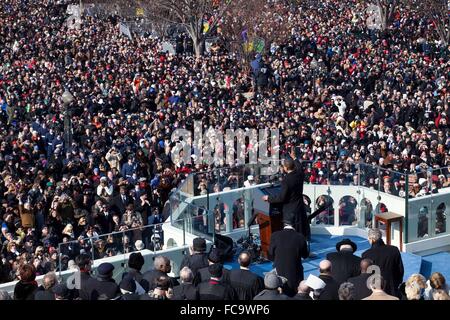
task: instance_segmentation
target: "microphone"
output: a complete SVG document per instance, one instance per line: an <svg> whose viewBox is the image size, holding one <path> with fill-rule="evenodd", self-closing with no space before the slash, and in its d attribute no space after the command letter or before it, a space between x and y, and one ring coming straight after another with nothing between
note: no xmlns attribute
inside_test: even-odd
<svg viewBox="0 0 450 320"><path fill-rule="evenodd" d="M256 213L254 213L251 218L247 224L247 227L250 228L252 224L253 224L256 219L258 214Z"/></svg>

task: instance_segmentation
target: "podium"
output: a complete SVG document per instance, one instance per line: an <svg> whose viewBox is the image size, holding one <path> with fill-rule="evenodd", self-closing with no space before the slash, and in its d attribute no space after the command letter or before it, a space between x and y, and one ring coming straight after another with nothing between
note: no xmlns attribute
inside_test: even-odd
<svg viewBox="0 0 450 320"><path fill-rule="evenodd" d="M283 229L282 209L282 205L276 205L265 202L259 199L264 195L275 195L279 193L281 188L278 186L268 187L259 189L262 193L256 197L255 196L254 211L256 218L257 223L259 226L259 230L261 245L261 253L262 257L268 259L268 254L270 245L271 235L275 232Z"/></svg>
<svg viewBox="0 0 450 320"><path fill-rule="evenodd" d="M386 244L391 245L392 232L391 231L394 223L399 223L399 250L402 251L403 247L403 216L400 215L392 212L384 212L386 213L381 213L377 215L375 215L375 219L376 227L378 228L380 223L385 224L386 226Z"/></svg>

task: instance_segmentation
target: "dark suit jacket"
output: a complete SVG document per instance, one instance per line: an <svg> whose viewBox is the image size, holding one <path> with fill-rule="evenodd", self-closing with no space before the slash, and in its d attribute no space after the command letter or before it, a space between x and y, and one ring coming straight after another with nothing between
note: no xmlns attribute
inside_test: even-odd
<svg viewBox="0 0 450 320"><path fill-rule="evenodd" d="M102 213L99 213L96 218L95 221L96 223L100 225L102 233L109 233L113 232L113 227L114 223L113 222L112 215L109 211L109 213L107 217Z"/></svg>
<svg viewBox="0 0 450 320"><path fill-rule="evenodd" d="M326 285L325 286L320 294L319 299L320 300L339 300L338 289L339 291L339 285L337 281L332 278L333 277L326 275L322 274L318 276L320 277L319 278L324 281Z"/></svg>
<svg viewBox="0 0 450 320"><path fill-rule="evenodd" d="M149 270L143 274L143 279L147 281L149 284L150 291L156 288L155 280L161 276L169 277L170 285L172 288L179 285L179 282L174 278L170 277L166 274L158 270Z"/></svg>
<svg viewBox="0 0 450 320"><path fill-rule="evenodd" d="M55 300L55 296L53 292L52 293L52 288L48 289L50 290L46 290L41 287L39 287L35 294L34 300L41 300L39 301L48 300Z"/></svg>
<svg viewBox="0 0 450 320"><path fill-rule="evenodd" d="M83 300L97 300L98 298L98 293L96 289L98 285L98 280L90 276L90 274L86 272L81 272L80 277L80 283L81 287L78 291L78 297L82 299Z"/></svg>
<svg viewBox="0 0 450 320"><path fill-rule="evenodd" d="M229 276L230 285L235 291L238 297L238 299L243 301L252 300L260 292L264 289L264 280L259 276L248 270L242 269L237 269L235 270L231 270Z"/></svg>
<svg viewBox="0 0 450 320"><path fill-rule="evenodd" d="M282 204L283 220L284 221L293 225L297 231L301 232L306 238L309 233L309 226L306 219L306 212L304 207L303 196L304 173L301 164L297 161L295 161L296 169L285 176L281 183L281 192L276 196L269 196L268 201L273 204Z"/></svg>
<svg viewBox="0 0 450 320"><path fill-rule="evenodd" d="M95 289L98 296L103 295L105 295L108 299L112 299L117 297L120 293L120 289L119 287L113 279L106 279L98 278L97 281L98 279L97 285Z"/></svg>
<svg viewBox="0 0 450 320"><path fill-rule="evenodd" d="M255 297L253 300L259 301L257 300L289 300L289 298L288 296L284 294L280 294L277 290L272 290L266 289L262 291L257 295Z"/></svg>
<svg viewBox="0 0 450 320"><path fill-rule="evenodd" d="M236 300L236 296L234 290L230 286L214 280L209 281L200 283L198 287L199 300Z"/></svg>
<svg viewBox="0 0 450 320"><path fill-rule="evenodd" d="M209 281L211 275L209 271L209 266L205 267L198 270L194 277L194 281L193 282L195 286L198 286L200 283ZM223 284L225 284L229 285L230 283L229 275L230 271L224 268L223 269L223 273L221 279L220 279Z"/></svg>
<svg viewBox="0 0 450 320"><path fill-rule="evenodd" d="M298 293L292 298L295 300L313 300L308 294L302 293Z"/></svg>
<svg viewBox="0 0 450 320"><path fill-rule="evenodd" d="M143 274L139 271L135 269L131 268L130 267L128 272L123 274L122 277L122 279L127 275L131 276L135 281L139 283L146 292L148 292L150 289L150 285L147 280L146 281L143 277Z"/></svg>
<svg viewBox="0 0 450 320"><path fill-rule="evenodd" d="M353 284L355 289L355 300L361 300L371 295L372 291L368 288L367 283L367 279L372 275L368 273L363 273L355 277L349 278L347 281Z"/></svg>
<svg viewBox="0 0 450 320"><path fill-rule="evenodd" d="M188 255L184 257L180 265L180 270L184 268L186 266L191 269L194 275L196 274L199 269L210 266L209 265L208 259L206 253L196 253L192 255Z"/></svg>
<svg viewBox="0 0 450 320"><path fill-rule="evenodd" d="M340 284L347 281L348 278L356 276L360 274L360 264L361 258L356 256L350 251L338 251L340 252L335 252L327 254L326 259L332 262L332 275L335 280Z"/></svg>
<svg viewBox="0 0 450 320"><path fill-rule="evenodd" d="M197 289L193 284L189 283L182 283L178 286L174 287L173 292L173 296L174 294L173 300L198 300L198 293Z"/></svg>
<svg viewBox="0 0 450 320"><path fill-rule="evenodd" d="M131 199L130 196L126 195L126 200L124 203L120 194L113 198L113 200L111 204L111 207L115 207L118 211L122 216L124 214L126 210L126 206L130 203L131 203Z"/></svg>
<svg viewBox="0 0 450 320"><path fill-rule="evenodd" d="M287 283L288 287L291 292L297 292L297 288L299 284L303 279L303 267L301 258L306 258L309 254L307 244L304 236L292 229L283 229L272 234L269 250L269 259L272 260L279 276L285 277L288 281Z"/></svg>
<svg viewBox="0 0 450 320"><path fill-rule="evenodd" d="M362 258L368 258L372 260L374 264L380 267L380 271L382 276L386 282L386 286L384 291L389 295L398 296L398 286L402 283L404 274L404 268L400 252L397 247L389 245L384 244L383 240L380 239L379 241L373 244L371 248L366 251L362 254Z"/></svg>

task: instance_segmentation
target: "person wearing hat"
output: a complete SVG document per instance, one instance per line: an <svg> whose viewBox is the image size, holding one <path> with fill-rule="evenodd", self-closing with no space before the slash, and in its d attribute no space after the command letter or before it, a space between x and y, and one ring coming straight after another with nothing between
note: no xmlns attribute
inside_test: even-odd
<svg viewBox="0 0 450 320"><path fill-rule="evenodd" d="M120 291L121 293L120 300L140 300L140 296L136 291L137 288L135 279L130 275L126 275L122 280L119 285Z"/></svg>
<svg viewBox="0 0 450 320"><path fill-rule="evenodd" d="M138 240L134 243L136 244L134 245L137 251L140 251L145 249L145 246L143 242L141 241L143 240Z"/></svg>
<svg viewBox="0 0 450 320"><path fill-rule="evenodd" d="M248 174L247 179L244 183L245 188L246 187L249 187L253 185L256 185L256 183L253 175L249 175Z"/></svg>
<svg viewBox="0 0 450 320"><path fill-rule="evenodd" d="M186 266L191 269L194 274L197 274L198 270L202 268L208 267L209 263L208 262L207 254L205 253L206 249L206 240L202 238L198 237L193 240L193 244L190 248L190 254L184 257L182 261L180 266L180 270Z"/></svg>
<svg viewBox="0 0 450 320"><path fill-rule="evenodd" d="M337 281L339 285L347 281L349 277L354 277L360 274L360 266L361 258L353 254L357 249L357 245L349 239L343 239L336 244L336 252L328 253L326 257L327 260L331 261L332 267L332 277Z"/></svg>
<svg viewBox="0 0 450 320"><path fill-rule="evenodd" d="M213 263L208 268L210 275L209 281L203 282L198 285L198 290L199 300L236 300L237 297L232 287L225 283L221 281L223 274L223 265L219 263Z"/></svg>
<svg viewBox="0 0 450 320"><path fill-rule="evenodd" d="M148 281L144 279L141 270L145 262L144 258L140 252L134 252L129 255L128 261L128 272L124 273L122 277L123 279L128 276L134 279L138 288L136 289L138 293L142 293L150 291L150 286Z"/></svg>
<svg viewBox="0 0 450 320"><path fill-rule="evenodd" d="M212 247L208 255L208 266L199 269L195 275L194 273L194 285L199 286L197 285L210 279L209 266L213 264L221 263L223 262L221 258L219 249ZM223 269L223 273L221 279L219 280L223 283L230 284L230 278L229 280L230 272L230 271L226 269Z"/></svg>
<svg viewBox="0 0 450 320"><path fill-rule="evenodd" d="M258 301L259 300L289 300L289 297L282 292L283 281L281 277L276 274L271 272L265 274L264 283L265 289L255 296L254 300Z"/></svg>
<svg viewBox="0 0 450 320"><path fill-rule="evenodd" d="M113 278L113 274L114 266L110 263L101 263L97 268L97 272L98 274L97 279L98 281L95 289L98 296L104 295L107 299L111 299L115 298L119 295L120 291L118 286Z"/></svg>

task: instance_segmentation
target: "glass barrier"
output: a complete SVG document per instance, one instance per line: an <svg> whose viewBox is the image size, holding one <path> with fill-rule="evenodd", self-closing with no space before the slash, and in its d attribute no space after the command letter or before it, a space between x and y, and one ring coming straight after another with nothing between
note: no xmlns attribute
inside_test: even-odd
<svg viewBox="0 0 450 320"><path fill-rule="evenodd" d="M99 234L93 229L87 231L85 236L80 236L77 240L68 241L66 236L58 246L58 251L55 256L56 262L55 270L61 272L69 269L73 264L68 261L75 260L76 256L83 253L89 255L94 260L120 256L123 260L120 265L125 268L127 259L126 254L146 249L155 252L179 246L183 246L186 244L185 233L189 233L204 237L208 239L213 239L214 229L207 226L212 226L212 215L207 215L207 210L179 200L175 197L171 198L174 207L178 206L177 210L183 208L181 218L160 223L145 225L141 216L136 212L128 216L124 214L120 228L117 232L105 234ZM182 242L170 241L165 240L164 226L175 226L184 231Z"/></svg>
<svg viewBox="0 0 450 320"><path fill-rule="evenodd" d="M448 234L450 229L450 223L447 217L450 204L450 183L449 174L450 172L448 167L435 169L417 166L415 173L410 175L413 189L411 192L413 197L409 202L409 231L409 241L415 241Z"/></svg>
<svg viewBox="0 0 450 320"><path fill-rule="evenodd" d="M425 167L418 166L407 172L401 172L372 164L335 161L315 160L317 161L301 161L305 176L305 185L314 186L313 194L303 195L308 213L326 204L332 204L321 212L313 220L311 224L337 226L357 226L361 228L373 227L376 215L400 207L405 216L404 231L404 243L445 234L450 231L450 223L447 214L450 204L443 196L450 191L450 168L435 168L431 170ZM171 200L172 213L182 212L178 201L190 202L211 212L214 227L207 223L209 229L214 229L214 232L228 232L243 227L251 216L253 199L251 193L246 194L248 188L258 184L280 182L285 174L280 170L270 175L263 175L262 171L266 166L257 164L214 169L206 172L191 173L189 183L187 178ZM347 192L344 187L358 187L357 191ZM192 199L188 200L186 189L191 191ZM176 214L171 219L183 218ZM418 203L415 199L423 197ZM402 203L399 199L404 199Z"/></svg>

